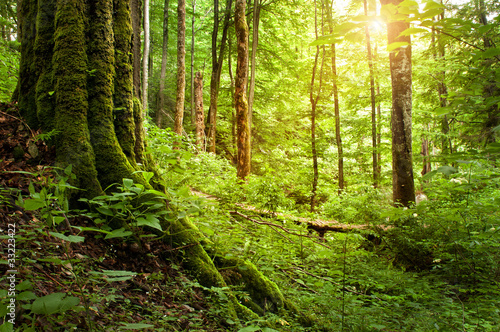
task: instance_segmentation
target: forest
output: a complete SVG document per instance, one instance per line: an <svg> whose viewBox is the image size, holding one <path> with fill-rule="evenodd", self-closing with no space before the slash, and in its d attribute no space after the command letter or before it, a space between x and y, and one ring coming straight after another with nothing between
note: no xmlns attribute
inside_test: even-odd
<svg viewBox="0 0 500 332"><path fill-rule="evenodd" d="M4 0L0 2L0 298L0 332L23 331L445 331L500 331L500 45L500 2L493 0Z"/></svg>

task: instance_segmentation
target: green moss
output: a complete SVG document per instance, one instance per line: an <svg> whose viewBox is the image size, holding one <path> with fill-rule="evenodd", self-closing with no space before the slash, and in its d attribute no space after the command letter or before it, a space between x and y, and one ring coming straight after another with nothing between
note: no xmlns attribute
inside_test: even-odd
<svg viewBox="0 0 500 332"><path fill-rule="evenodd" d="M55 108L54 87L53 78L52 61L54 45L54 41L53 37L54 33L55 2L51 0L38 0L38 12L36 28L37 32L34 47L34 64L36 67L36 72L39 74L36 86L36 96L37 116L42 130L49 131L54 128Z"/></svg>
<svg viewBox="0 0 500 332"><path fill-rule="evenodd" d="M215 261L216 265L220 268L233 270L239 278L231 278L230 283L236 285L243 287L244 291L249 294L253 302L242 303L254 311L262 313L267 311L278 312L283 309L285 300L277 285L265 276L250 262L234 258L216 257Z"/></svg>
<svg viewBox="0 0 500 332"><path fill-rule="evenodd" d="M57 12L55 20L54 51L54 63L56 110L55 127L60 133L57 137L56 147L57 159L58 164L64 167L69 164L73 165L73 171L77 177L76 186L86 190L84 195L91 197L103 192L97 179L93 149L90 143L87 120L88 99L87 92L87 62L85 38L85 13L83 4L81 0L58 0L57 5Z"/></svg>
<svg viewBox="0 0 500 332"><path fill-rule="evenodd" d="M132 174L135 170L126 157L119 144L114 130L113 117L113 99L115 68L114 36L112 26L112 2L105 0L94 0L89 3L89 23L88 38L89 42L87 51L89 63L88 78L87 82L89 98L88 120L91 143L94 151L99 181L104 188L115 183L121 183L123 178L132 178L137 182L144 182L142 178Z"/></svg>
<svg viewBox="0 0 500 332"><path fill-rule="evenodd" d="M226 283L214 265L213 262L203 247L203 242L208 240L201 233L187 218L182 219L170 222L170 232L172 235L169 239L174 246L183 248L183 259L184 264L194 275L203 286L208 287L225 287ZM235 297L230 293L228 307L228 316L235 321L238 319L238 314L248 314L248 311L240 308L236 310L239 305Z"/></svg>
<svg viewBox="0 0 500 332"><path fill-rule="evenodd" d="M135 144L136 138L134 116L133 91L133 77L132 56L131 52L132 46L132 23L130 13L129 2L126 1L114 0L113 23L115 55L115 71L114 94L114 125L117 138L120 145L128 160L133 164L137 162L135 154Z"/></svg>

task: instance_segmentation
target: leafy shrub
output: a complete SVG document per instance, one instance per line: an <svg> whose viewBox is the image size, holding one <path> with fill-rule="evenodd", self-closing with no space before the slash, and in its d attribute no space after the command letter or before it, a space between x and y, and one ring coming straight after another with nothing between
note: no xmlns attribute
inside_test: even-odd
<svg viewBox="0 0 500 332"><path fill-rule="evenodd" d="M340 222L345 223L353 223L368 224L374 222L378 222L382 220L381 212L389 207L386 195L381 191L370 186L368 186L355 191L350 191L344 192L340 195L331 195L326 203L322 207L323 214Z"/></svg>
<svg viewBox="0 0 500 332"><path fill-rule="evenodd" d="M284 190L286 186L285 182L275 176L267 175L268 176L255 177L251 176L245 189L247 193L247 197L250 203L273 214L282 209L286 209L291 206L292 200L286 197Z"/></svg>

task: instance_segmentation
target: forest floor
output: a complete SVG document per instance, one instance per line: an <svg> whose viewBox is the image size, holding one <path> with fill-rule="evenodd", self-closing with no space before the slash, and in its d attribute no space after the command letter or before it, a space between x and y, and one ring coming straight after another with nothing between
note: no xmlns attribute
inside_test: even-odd
<svg viewBox="0 0 500 332"><path fill-rule="evenodd" d="M47 331L65 331L71 328L82 330L114 331L121 329L151 328L160 322L166 327L164 331L188 330L225 331L216 318L217 313L207 292L182 270L177 258L178 250L171 248L165 241L156 241L141 248L134 244L129 244L120 239L105 239L101 236L86 236L84 242L72 243L55 236L39 213L25 210L16 204L17 196L29 197L31 183L37 191L55 179L51 168L55 162L55 150L40 139L39 132L33 132L21 118L15 105L0 104L0 245L2 249L1 278L4 282L9 269L7 262L8 237L7 232L8 225L16 225L16 241L17 299L15 328L25 331L32 329ZM29 308L39 299L49 300L55 294L62 294L59 300L66 294L68 300L72 294L79 298L80 304L69 311L76 314L64 314L68 308L54 307L53 312L36 314ZM89 227L93 222L88 218L76 215L67 217L72 226ZM2 286L0 298L7 298L7 288ZM63 228L58 231L69 236L73 232ZM162 331L154 327L154 331Z"/></svg>

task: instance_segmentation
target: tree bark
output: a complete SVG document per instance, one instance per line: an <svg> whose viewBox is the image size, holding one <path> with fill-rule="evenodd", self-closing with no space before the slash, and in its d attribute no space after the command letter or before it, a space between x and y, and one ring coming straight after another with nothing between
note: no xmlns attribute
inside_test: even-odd
<svg viewBox="0 0 500 332"><path fill-rule="evenodd" d="M371 116L372 132L372 163L373 185L376 189L379 185L378 163L377 156L377 133L376 110L375 84L373 59L370 40L369 25L367 22L365 25L365 32L367 52L368 63L369 67L370 83ZM364 13L367 18L369 14L367 0L364 0Z"/></svg>
<svg viewBox="0 0 500 332"><path fill-rule="evenodd" d="M177 10L178 18L178 29L177 52L177 87L176 106L174 130L178 135L182 135L183 127L185 92L185 31L186 33L185 16L186 12L185 5L185 0L178 0L178 6Z"/></svg>
<svg viewBox="0 0 500 332"><path fill-rule="evenodd" d="M393 200L395 204L400 204L404 206L408 206L415 201L415 194L413 174L412 155L412 89L411 40L409 36L400 36L401 32L409 28L409 23L402 20L396 20L390 19L387 25L389 45L395 42L405 42L409 45L401 47L390 53L390 62L392 89L392 112L391 117L392 139L392 152ZM389 4L396 6L400 4L403 0L381 0L382 5Z"/></svg>
<svg viewBox="0 0 500 332"><path fill-rule="evenodd" d="M141 31L141 25L142 15L141 4L141 0L130 0L130 13L132 20L133 38L132 36L133 46L132 50L133 58L133 86L134 96L140 99L141 97Z"/></svg>
<svg viewBox="0 0 500 332"><path fill-rule="evenodd" d="M321 65L319 71L319 83L317 95L314 98L314 86L320 50L320 46L316 46L316 50L315 59L313 67L310 88L311 116L311 146L313 165L313 177L310 204L311 213L315 211L315 206L317 186L319 173L318 170L318 159L316 145L316 108L320 99L322 84L323 69L325 57L325 46L322 47L323 52ZM317 6L317 1L314 2L315 10L315 36L318 40ZM323 1L322 6L323 8Z"/></svg>
<svg viewBox="0 0 500 332"><path fill-rule="evenodd" d="M250 131L248 119L248 104L246 94L246 87L248 75L248 28L245 14L246 0L236 0L235 5L235 28L237 39L237 61L235 87L235 103L237 122L238 160L237 169L237 177L241 180L246 180L250 172Z"/></svg>
<svg viewBox="0 0 500 332"><path fill-rule="evenodd" d="M203 99L203 77L201 72L197 72L194 83L195 88L194 89L194 97L196 116L196 123L195 121L196 129L196 143L198 147L201 151L205 151L205 136L204 132L205 126L204 120Z"/></svg>
<svg viewBox="0 0 500 332"><path fill-rule="evenodd" d="M190 75L191 81L190 79L191 87L191 122L193 126L196 126L196 114L195 95L194 97L195 91L195 75L194 70L195 38L195 16L196 4L196 0L192 0L192 11L193 9L191 25L192 26L191 45L191 68Z"/></svg>
<svg viewBox="0 0 500 332"><path fill-rule="evenodd" d="M337 147L338 163L338 194L340 195L344 189L344 170L343 149L341 136L340 115L339 103L338 88L338 81L336 61L336 48L335 44L332 44L331 47L332 70L333 88L334 106L335 124L335 138ZM332 11L333 1L331 5L327 5L326 8L328 19L330 33L333 33L333 27L334 29Z"/></svg>
<svg viewBox="0 0 500 332"><path fill-rule="evenodd" d="M169 0L165 0L164 5L163 28L162 58L160 76L159 99L159 105L156 116L156 122L158 127L162 128L163 117L163 113L165 110L165 98L164 91L165 87L166 71L168 51L168 37L169 5Z"/></svg>
<svg viewBox="0 0 500 332"><path fill-rule="evenodd" d="M149 0L144 0L144 43L143 60L142 83L143 81L142 88L142 103L143 113L146 114L148 107L148 85L149 73L150 41L150 33L149 10Z"/></svg>
<svg viewBox="0 0 500 332"><path fill-rule="evenodd" d="M228 41L228 72L230 80L230 94L232 98L231 109L232 107L231 121L232 145L233 151L237 151L237 124L235 110L235 103L234 105L235 97L234 99L235 93L234 94L235 87L235 83L233 75L232 64L232 55L231 51L232 49L231 38ZM237 153L233 153L232 163L236 165L238 156Z"/></svg>
<svg viewBox="0 0 500 332"><path fill-rule="evenodd" d="M227 38L227 33L229 26L230 11L232 6L232 0L227 0L226 5L226 9L224 21L223 32L220 44L220 51L217 57L217 37L219 28L218 7L218 0L214 0L214 26L212 34L212 71L210 87L210 104L208 114L207 135L207 139L209 147L209 152L216 153L216 138L217 116L217 104L219 88L220 77L222 70L225 46Z"/></svg>
<svg viewBox="0 0 500 332"><path fill-rule="evenodd" d="M253 108L255 88L256 62L256 53L258 45L258 33L260 18L260 0L254 0L253 18L252 39L252 49L250 61L251 61L250 82L248 92L249 123L250 133L252 129L253 115Z"/></svg>

